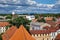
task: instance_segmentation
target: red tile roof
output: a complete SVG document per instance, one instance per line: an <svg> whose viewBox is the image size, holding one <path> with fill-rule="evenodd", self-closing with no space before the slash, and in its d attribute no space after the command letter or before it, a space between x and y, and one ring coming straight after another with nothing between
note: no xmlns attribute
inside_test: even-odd
<svg viewBox="0 0 60 40"><path fill-rule="evenodd" d="M16 32L14 34L9 40L35 40L28 32L24 27L22 24L18 30L16 30Z"/></svg>
<svg viewBox="0 0 60 40"><path fill-rule="evenodd" d="M49 29L51 27L46 26L44 27L42 28L44 29Z"/></svg>
<svg viewBox="0 0 60 40"><path fill-rule="evenodd" d="M51 25L51 26L55 27L56 23L53 21L47 21L45 22Z"/></svg>
<svg viewBox="0 0 60 40"><path fill-rule="evenodd" d="M55 23L60 24L60 20Z"/></svg>
<svg viewBox="0 0 60 40"><path fill-rule="evenodd" d="M30 33L33 34L49 34L51 32L47 30L31 30Z"/></svg>
<svg viewBox="0 0 60 40"><path fill-rule="evenodd" d="M15 26L13 26L7 30L2 36L2 39L5 40L9 40L10 37L14 34L17 29Z"/></svg>
<svg viewBox="0 0 60 40"><path fill-rule="evenodd" d="M46 20L53 20L53 17L46 17L45 21Z"/></svg>
<svg viewBox="0 0 60 40"><path fill-rule="evenodd" d="M56 32L59 28L60 27L47 27L47 29L45 30L30 30L30 33L33 34L48 34L52 32Z"/></svg>
<svg viewBox="0 0 60 40"><path fill-rule="evenodd" d="M4 27L10 24L8 23L10 22L0 22L0 27Z"/></svg>

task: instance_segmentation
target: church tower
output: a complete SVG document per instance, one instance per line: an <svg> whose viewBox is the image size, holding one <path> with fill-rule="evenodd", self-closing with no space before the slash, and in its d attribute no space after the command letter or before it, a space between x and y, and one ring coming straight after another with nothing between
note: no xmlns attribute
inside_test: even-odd
<svg viewBox="0 0 60 40"><path fill-rule="evenodd" d="M12 12L12 21L15 17L15 12Z"/></svg>

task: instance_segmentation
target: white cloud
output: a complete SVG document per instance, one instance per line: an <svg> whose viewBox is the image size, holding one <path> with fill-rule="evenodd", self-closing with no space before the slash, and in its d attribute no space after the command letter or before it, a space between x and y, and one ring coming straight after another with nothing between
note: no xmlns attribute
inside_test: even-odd
<svg viewBox="0 0 60 40"><path fill-rule="evenodd" d="M60 0L57 0L56 3L56 4L60 4Z"/></svg>
<svg viewBox="0 0 60 40"><path fill-rule="evenodd" d="M55 4L37 4L37 6L42 7L52 8L54 5Z"/></svg>
<svg viewBox="0 0 60 40"><path fill-rule="evenodd" d="M2 4L0 4L0 7L10 7L10 9L9 12L16 11L16 12L39 12L40 10L41 12L46 11L46 10L49 11L49 10L56 10L56 9L53 9L53 7L55 7L55 5L57 5L57 3L59 4L60 3L60 0L57 2L56 4L42 4L40 3L38 4L36 1L33 1L33 0L0 0L0 3L2 2L2 3L24 4L24 5L32 5L30 7L26 7L26 6L13 6L13 5L2 5ZM11 10L11 8L14 8L15 7L15 9ZM37 10L38 10L38 11ZM42 11L41 10L42 10Z"/></svg>
<svg viewBox="0 0 60 40"><path fill-rule="evenodd" d="M0 7L8 7L10 5L4 5L0 4Z"/></svg>
<svg viewBox="0 0 60 40"><path fill-rule="evenodd" d="M36 4L36 1L28 0L0 0L0 3L9 3L20 4L25 4L23 3L28 4Z"/></svg>
<svg viewBox="0 0 60 40"><path fill-rule="evenodd" d="M1 2L4 3L11 3L18 4L22 4L26 5L26 4L39 7L46 7L50 8L54 6L53 4L40 4L42 3L38 4L36 1L30 0L0 0L0 4Z"/></svg>
<svg viewBox="0 0 60 40"><path fill-rule="evenodd" d="M57 10L59 10L60 12L60 0L57 0L53 7L52 8L52 9Z"/></svg>
<svg viewBox="0 0 60 40"><path fill-rule="evenodd" d="M36 1L28 0L28 3L32 5L33 4L37 4Z"/></svg>
<svg viewBox="0 0 60 40"><path fill-rule="evenodd" d="M0 3L20 3L20 0L0 0Z"/></svg>

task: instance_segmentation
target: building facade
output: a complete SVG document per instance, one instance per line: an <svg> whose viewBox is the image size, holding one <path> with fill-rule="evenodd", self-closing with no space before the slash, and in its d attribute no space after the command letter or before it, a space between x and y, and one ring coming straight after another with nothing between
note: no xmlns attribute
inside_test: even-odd
<svg viewBox="0 0 60 40"><path fill-rule="evenodd" d="M9 24L8 22L0 22L0 34L5 32L6 30L6 26L10 25Z"/></svg>
<svg viewBox="0 0 60 40"><path fill-rule="evenodd" d="M42 24L42 26L39 25L39 28L38 25L36 26L37 25L34 26L34 24L31 28L30 26L30 32L32 36L33 37L37 40L55 40L56 36L60 33L60 29L59 26L54 27L50 27L52 26L46 24ZM36 24L38 24L39 23L34 23ZM34 29L32 28L34 27Z"/></svg>

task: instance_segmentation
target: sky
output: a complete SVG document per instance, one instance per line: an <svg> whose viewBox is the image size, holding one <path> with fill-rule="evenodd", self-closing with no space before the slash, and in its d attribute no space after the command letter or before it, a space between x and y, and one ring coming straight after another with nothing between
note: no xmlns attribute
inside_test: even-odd
<svg viewBox="0 0 60 40"><path fill-rule="evenodd" d="M44 4L56 4L54 3L58 0L35 0L36 2Z"/></svg>
<svg viewBox="0 0 60 40"><path fill-rule="evenodd" d="M18 14L25 13L60 13L60 0L0 0L0 14L3 13L3 14L5 13L9 14L7 13L11 13L14 12Z"/></svg>

